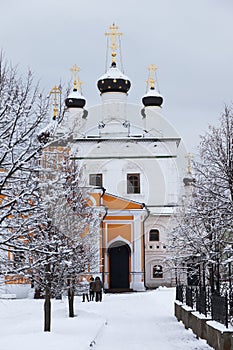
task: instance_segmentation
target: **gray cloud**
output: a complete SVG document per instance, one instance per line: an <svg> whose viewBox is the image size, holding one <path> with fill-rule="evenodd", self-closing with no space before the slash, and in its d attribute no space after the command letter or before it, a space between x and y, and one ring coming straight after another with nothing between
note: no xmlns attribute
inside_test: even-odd
<svg viewBox="0 0 233 350"><path fill-rule="evenodd" d="M132 82L132 89L128 98L130 102L141 103L141 97L145 93L148 65L154 63L159 67L158 74L160 90L165 100L163 111L166 117L178 130L190 150L194 149L198 142L198 135L204 133L209 123L216 123L225 103L231 105L233 73L232 67L233 57L232 37L233 27L232 15L233 5L231 0L198 0L194 1L180 0L146 0L139 3L130 0L106 1L90 1L68 0L64 1L46 0L37 1L23 0L10 0L6 2L2 0L1 9L2 16L0 26L0 46L5 52L7 57L15 64L19 63L23 70L29 66L41 82L41 86L48 90L61 80L67 82L71 77L69 69L74 63L81 67L80 78L84 81L83 90L89 106L101 102L95 85L98 77L103 74L105 69L106 41L104 33L112 22L117 23L124 34L122 41L122 49L124 69Z"/></svg>

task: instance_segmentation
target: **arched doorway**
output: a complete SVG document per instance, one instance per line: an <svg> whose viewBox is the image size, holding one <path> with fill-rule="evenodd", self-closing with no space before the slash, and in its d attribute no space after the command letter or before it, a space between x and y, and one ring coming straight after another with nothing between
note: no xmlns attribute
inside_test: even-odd
<svg viewBox="0 0 233 350"><path fill-rule="evenodd" d="M114 245L109 248L109 254L110 276L110 289L129 289L129 262L130 250L128 245L121 242L117 242L119 243Z"/></svg>

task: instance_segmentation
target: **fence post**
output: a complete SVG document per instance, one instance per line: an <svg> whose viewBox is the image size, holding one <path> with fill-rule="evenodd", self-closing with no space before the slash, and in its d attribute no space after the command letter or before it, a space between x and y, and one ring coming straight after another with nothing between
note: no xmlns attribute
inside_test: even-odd
<svg viewBox="0 0 233 350"><path fill-rule="evenodd" d="M184 296L183 295L183 286L181 285L177 285L176 288L176 300L177 300L183 303Z"/></svg>

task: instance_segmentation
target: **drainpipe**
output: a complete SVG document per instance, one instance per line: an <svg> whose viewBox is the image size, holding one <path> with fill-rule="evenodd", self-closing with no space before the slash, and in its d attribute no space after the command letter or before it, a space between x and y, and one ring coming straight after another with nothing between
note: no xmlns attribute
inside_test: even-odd
<svg viewBox="0 0 233 350"><path fill-rule="evenodd" d="M147 213L145 218L143 220L143 240L144 256L144 286L147 290L146 281L146 261L145 257L146 253L145 255L146 250L145 241L145 222L149 216L150 214L150 212L147 206L143 203L143 207L145 208Z"/></svg>
<svg viewBox="0 0 233 350"><path fill-rule="evenodd" d="M105 270L105 256L104 239L104 229L103 222L108 213L108 208L102 204L102 198L105 193L106 189L102 187L101 186L102 193L100 197L100 206L104 208L105 212L101 220L101 226L102 244L102 262L101 260L102 266L102 281L104 286L104 280L105 274L104 276Z"/></svg>

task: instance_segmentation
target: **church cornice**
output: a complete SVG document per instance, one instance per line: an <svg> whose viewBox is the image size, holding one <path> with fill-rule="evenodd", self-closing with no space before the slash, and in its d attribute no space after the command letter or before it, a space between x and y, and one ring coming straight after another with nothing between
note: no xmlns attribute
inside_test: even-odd
<svg viewBox="0 0 233 350"><path fill-rule="evenodd" d="M75 156L70 158L70 159L75 160L94 160L117 159L153 159L157 158L158 159L177 158L177 156L173 155L155 155L137 156L127 155L125 156Z"/></svg>
<svg viewBox="0 0 233 350"><path fill-rule="evenodd" d="M152 137L148 138L142 137L140 136L136 137L132 137L112 138L105 138L97 136L86 136L88 137L76 138L75 137L74 142L120 142L131 142L129 141L136 142L159 142L163 143L170 142L175 142L177 145L178 148L181 138L168 138L170 137L162 138Z"/></svg>

